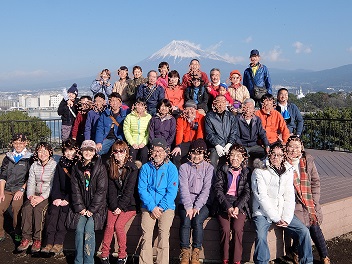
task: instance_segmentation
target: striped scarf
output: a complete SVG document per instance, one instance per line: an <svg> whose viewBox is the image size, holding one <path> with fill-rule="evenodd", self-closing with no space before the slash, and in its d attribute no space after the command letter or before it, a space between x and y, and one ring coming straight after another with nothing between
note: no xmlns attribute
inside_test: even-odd
<svg viewBox="0 0 352 264"><path fill-rule="evenodd" d="M306 171L306 159L302 157L299 161L300 178L299 176L298 178L298 174L295 170L294 173L294 186L298 196L300 200L307 209L309 213L310 223L313 224L317 223L317 219L314 202L313 200L311 188L311 183L308 177L308 175Z"/></svg>

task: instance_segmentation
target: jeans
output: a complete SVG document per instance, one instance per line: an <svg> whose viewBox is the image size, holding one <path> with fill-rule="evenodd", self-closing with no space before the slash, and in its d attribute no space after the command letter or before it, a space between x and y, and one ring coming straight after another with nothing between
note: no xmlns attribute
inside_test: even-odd
<svg viewBox="0 0 352 264"><path fill-rule="evenodd" d="M78 222L75 234L75 250L76 248L75 264L94 264L95 244L95 240L94 221L92 217L81 216Z"/></svg>
<svg viewBox="0 0 352 264"><path fill-rule="evenodd" d="M190 242L190 233L192 227L192 248L197 248L201 249L203 240L203 224L207 217L208 217L209 213L208 207L205 205L201 208L199 214L198 214L190 220L188 216L186 218L186 211L183 205L179 205L180 228L179 227L180 244L181 248L189 248Z"/></svg>
<svg viewBox="0 0 352 264"><path fill-rule="evenodd" d="M102 155L108 153L112 145L114 144L115 140L116 139L104 139L102 143L102 149L97 153L100 155Z"/></svg>
<svg viewBox="0 0 352 264"><path fill-rule="evenodd" d="M267 264L270 259L270 253L267 241L267 237L268 231L272 223L268 222L267 218L263 216L257 216L253 218L255 223L256 233L257 237L255 243L254 260L256 264ZM311 241L309 231L307 227L295 216L294 216L290 224L286 227L289 232L293 232L298 238L299 244L298 252L300 259L300 264L313 264L313 259Z"/></svg>

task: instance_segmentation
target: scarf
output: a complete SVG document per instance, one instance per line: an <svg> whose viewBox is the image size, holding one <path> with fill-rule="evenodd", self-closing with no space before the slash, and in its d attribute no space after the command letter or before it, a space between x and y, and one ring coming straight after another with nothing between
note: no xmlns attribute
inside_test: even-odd
<svg viewBox="0 0 352 264"><path fill-rule="evenodd" d="M307 209L309 214L310 221L311 225L317 223L317 218L315 210L315 207L312 195L311 187L311 183L308 177L308 175L306 171L306 160L305 158L301 158L299 162L300 177L298 177L298 173L294 170L294 186L297 194L299 198Z"/></svg>

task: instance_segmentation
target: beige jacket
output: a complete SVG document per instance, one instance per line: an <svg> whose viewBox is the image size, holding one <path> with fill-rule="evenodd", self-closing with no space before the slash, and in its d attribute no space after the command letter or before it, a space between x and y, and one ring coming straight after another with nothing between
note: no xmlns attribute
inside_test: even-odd
<svg viewBox="0 0 352 264"><path fill-rule="evenodd" d="M242 104L244 100L250 98L250 95L248 90L246 86L243 85L238 88L229 87L228 90L229 93L233 99L241 102Z"/></svg>

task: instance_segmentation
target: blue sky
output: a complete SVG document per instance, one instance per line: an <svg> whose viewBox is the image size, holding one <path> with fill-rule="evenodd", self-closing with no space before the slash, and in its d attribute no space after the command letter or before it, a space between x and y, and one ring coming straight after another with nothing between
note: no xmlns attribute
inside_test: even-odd
<svg viewBox="0 0 352 264"><path fill-rule="evenodd" d="M304 0L290 1L237 1L233 0L223 1L190 0L186 1L94 1L42 0L22 1L2 1L2 13L0 27L1 36L0 69L0 86L14 84L63 80L96 75L103 68L117 69L121 65L132 65L146 58L173 40L187 40L198 45L203 49L212 50L241 64L247 64L250 49L257 48L261 53L263 63L272 68L301 69L322 70L352 63L352 36L351 32L352 16L352 1L333 0L311 1Z"/></svg>

